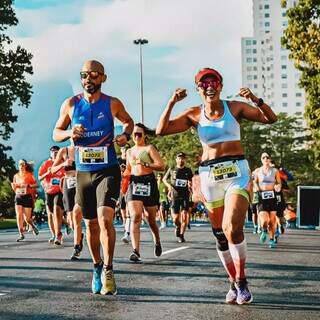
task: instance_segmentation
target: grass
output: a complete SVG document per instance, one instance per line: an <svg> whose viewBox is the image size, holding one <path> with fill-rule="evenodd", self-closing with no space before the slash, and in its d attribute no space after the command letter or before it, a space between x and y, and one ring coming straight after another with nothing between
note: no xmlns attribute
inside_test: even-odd
<svg viewBox="0 0 320 320"><path fill-rule="evenodd" d="M17 219L0 219L0 229L15 228L17 227L16 220Z"/></svg>

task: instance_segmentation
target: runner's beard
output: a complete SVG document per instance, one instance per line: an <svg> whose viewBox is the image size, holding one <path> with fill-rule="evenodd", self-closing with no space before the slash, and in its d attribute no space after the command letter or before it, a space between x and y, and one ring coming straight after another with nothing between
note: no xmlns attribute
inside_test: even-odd
<svg viewBox="0 0 320 320"><path fill-rule="evenodd" d="M93 83L89 83L90 85L91 86L87 87L88 84L83 85L83 89L88 93L90 94L94 94L96 92L101 89L101 84L95 85Z"/></svg>

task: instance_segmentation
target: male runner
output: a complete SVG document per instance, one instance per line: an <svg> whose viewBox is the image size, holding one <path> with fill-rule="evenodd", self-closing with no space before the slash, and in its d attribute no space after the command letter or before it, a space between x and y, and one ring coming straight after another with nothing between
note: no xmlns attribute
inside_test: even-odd
<svg viewBox="0 0 320 320"><path fill-rule="evenodd" d="M85 62L80 73L81 82L84 92L68 99L61 106L60 115L53 133L54 140L61 141L72 139L76 148L75 156L77 173L76 202L81 206L87 230L87 241L94 265L92 284L92 293L116 294L117 290L113 272L113 259L116 235L113 223L115 206L119 196L121 175L113 142L115 141L120 146L126 144L130 137L133 127L133 122L120 100L102 93L101 86L107 79L103 66L100 62L91 60ZM116 118L123 124L124 132L114 138L114 118ZM100 257L100 246L102 244L104 260ZM70 124L71 129L67 129Z"/></svg>
<svg viewBox="0 0 320 320"><path fill-rule="evenodd" d="M172 201L171 208L172 220L176 227L175 231L175 235L179 238L178 242L182 243L185 242L184 234L188 223L188 212L190 203L189 201L191 186L192 177L193 175L191 169L185 166L186 156L183 152L179 152L176 157L176 168L169 168L164 177L163 181L169 189L169 197Z"/></svg>

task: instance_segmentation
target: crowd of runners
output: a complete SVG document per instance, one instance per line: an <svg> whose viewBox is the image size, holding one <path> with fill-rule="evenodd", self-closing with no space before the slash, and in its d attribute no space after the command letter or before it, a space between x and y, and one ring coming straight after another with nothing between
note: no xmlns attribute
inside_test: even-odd
<svg viewBox="0 0 320 320"><path fill-rule="evenodd" d="M132 246L132 251L128 259L134 263L141 263L140 225L143 221L149 225L154 244L154 255L159 258L162 253L161 230L166 228L170 219L174 227L174 236L179 244L187 241L186 231L190 228L190 218L197 212L201 212L211 224L218 255L226 271L231 286L226 296L226 303L248 304L253 300L246 278L245 268L247 252L247 246L243 230L248 211L252 217L254 233L260 233L260 243L265 243L269 234L269 248L275 248L280 234L284 233L285 215L290 223L295 219L292 207L286 208L283 192L287 188L285 175L281 169L277 169L267 153L261 155L262 166L252 171L245 157L240 135L240 123L242 119L268 124L275 122L278 118L271 109L262 99L257 97L247 88L240 89L239 95L251 101L251 103L221 100L220 96L223 86L223 79L219 72L210 68L201 69L195 77L196 89L202 100L202 105L188 108L173 119L171 113L175 105L187 96L186 89L176 89L164 109L155 131L140 123L135 124L119 99L102 93L101 86L107 79L103 65L96 61L86 61L79 73L84 92L69 98L62 104L53 134L53 139L58 142L69 140L71 145L64 147L53 146L49 149L50 157L41 164L36 180L32 165L25 160L19 160L19 172L13 177L12 187L16 195L15 199L17 222L19 233L18 242L25 240L26 226L37 236L39 232L32 217L39 180L44 190L48 223L51 234L49 241L52 245L61 246L63 239L62 229L64 224L68 235L73 231L74 245L71 260L79 260L83 248L84 232L82 228L82 220L85 224L86 240L93 263L91 289L93 293L116 295L117 289L113 268L113 260L116 236L114 221L119 211L124 228L123 242ZM177 134L185 131L192 127L196 128L203 150L198 170L194 172L188 167L188 150L182 150L176 154L176 165L171 168L166 168L166 162L155 146L147 143L147 136ZM122 123L124 133L114 136L114 119ZM120 145L121 155L116 154L115 144Z"/></svg>

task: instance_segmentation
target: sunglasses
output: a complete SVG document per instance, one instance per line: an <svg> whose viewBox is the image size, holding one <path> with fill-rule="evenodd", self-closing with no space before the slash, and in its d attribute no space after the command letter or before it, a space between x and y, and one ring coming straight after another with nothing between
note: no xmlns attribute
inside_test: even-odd
<svg viewBox="0 0 320 320"><path fill-rule="evenodd" d="M262 157L262 159L269 159L271 158L267 156L263 156L265 157Z"/></svg>
<svg viewBox="0 0 320 320"><path fill-rule="evenodd" d="M81 72L80 73L80 78L82 79L86 79L88 76L88 74L91 79L96 79L100 76L98 75L103 75L103 73L95 71L83 71Z"/></svg>
<svg viewBox="0 0 320 320"><path fill-rule="evenodd" d="M220 81L216 80L207 80L203 82L200 82L197 84L199 88L206 90L210 87L216 90L219 86L220 85Z"/></svg>
<svg viewBox="0 0 320 320"><path fill-rule="evenodd" d="M137 137L141 138L143 135L141 132L136 132L132 134L136 137Z"/></svg>

